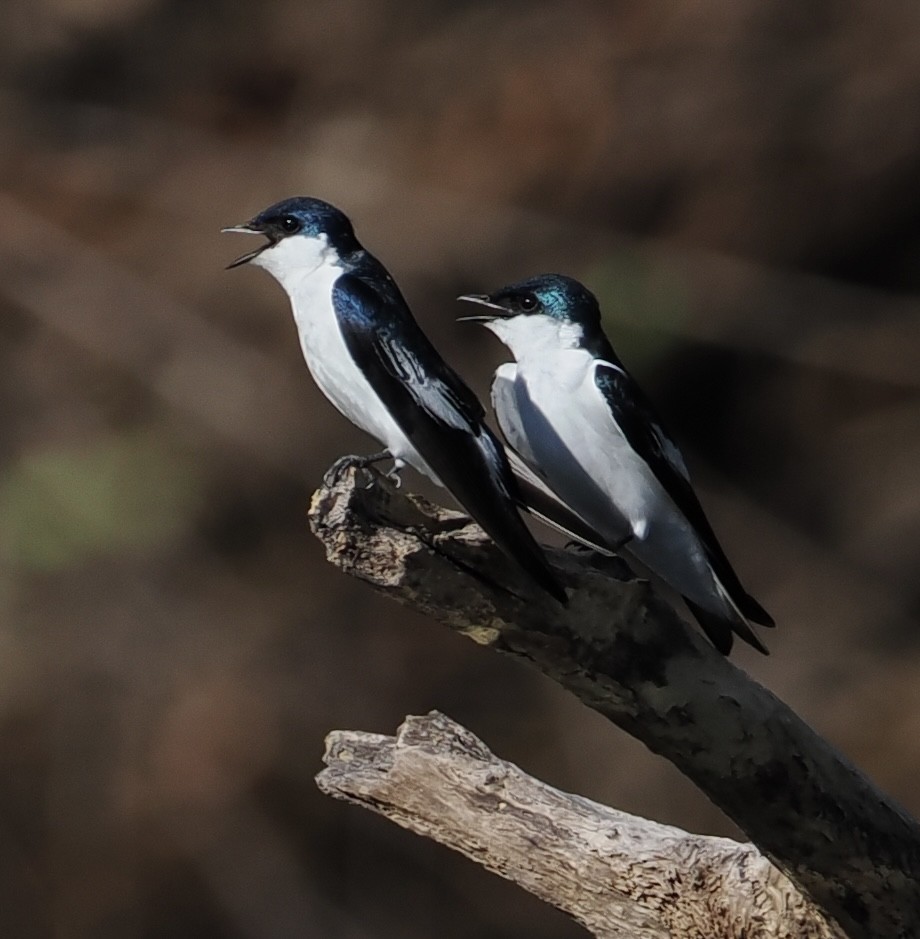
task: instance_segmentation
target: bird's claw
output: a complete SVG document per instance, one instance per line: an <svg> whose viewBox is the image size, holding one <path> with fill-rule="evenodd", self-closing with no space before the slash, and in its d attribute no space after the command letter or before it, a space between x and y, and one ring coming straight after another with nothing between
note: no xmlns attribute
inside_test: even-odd
<svg viewBox="0 0 920 939"><path fill-rule="evenodd" d="M632 541L634 536L630 533L614 543L608 546L603 550L592 546L576 539L569 540L565 545L565 550L575 553L596 554L611 556L619 556L621 549L625 547L628 543Z"/></svg>
<svg viewBox="0 0 920 939"><path fill-rule="evenodd" d="M358 458L354 456L347 455L339 458L328 468L323 477L323 483L326 488L334 488L340 481L345 472L352 467Z"/></svg>
<svg viewBox="0 0 920 939"><path fill-rule="evenodd" d="M564 550L573 553L595 553L595 549L588 546L582 542L575 539L570 539L564 546Z"/></svg>
<svg viewBox="0 0 920 939"><path fill-rule="evenodd" d="M384 459L389 458L390 453L386 451L382 453L373 454L369 456L347 455L338 458L324 474L323 481L325 487L331 488L337 485L346 471L350 469L363 470ZM372 478L366 488L370 488L373 482Z"/></svg>

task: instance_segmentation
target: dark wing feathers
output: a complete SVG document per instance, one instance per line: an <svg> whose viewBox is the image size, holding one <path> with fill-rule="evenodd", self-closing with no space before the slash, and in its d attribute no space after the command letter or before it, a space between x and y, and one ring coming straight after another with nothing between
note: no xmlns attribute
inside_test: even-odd
<svg viewBox="0 0 920 939"><path fill-rule="evenodd" d="M774 620L744 589L728 560L691 485L682 457L658 422L650 405L639 387L624 370L614 364L600 363L596 366L595 383L605 398L613 416L631 446L648 465L665 490L698 533L717 577L745 617L764 626L774 626Z"/></svg>
<svg viewBox="0 0 920 939"><path fill-rule="evenodd" d="M493 539L541 587L564 604L566 597L543 553L517 512L518 491L503 449L484 422L484 409L474 394L440 356L415 321L392 280L369 280L348 272L340 277L333 288L333 299L345 344L386 408L424 460L463 507Z"/></svg>
<svg viewBox="0 0 920 939"><path fill-rule="evenodd" d="M444 366L435 374L418 355L420 338L428 345L427 337L419 330L413 342L413 351L409 354L403 341L393 342L389 331L379 330L371 334L375 351L387 372L411 391L415 390L414 398L417 405L433 419L454 428L467 430L480 424L484 418L484 412L479 402L455 374ZM438 355L430 343L425 351L429 364Z"/></svg>

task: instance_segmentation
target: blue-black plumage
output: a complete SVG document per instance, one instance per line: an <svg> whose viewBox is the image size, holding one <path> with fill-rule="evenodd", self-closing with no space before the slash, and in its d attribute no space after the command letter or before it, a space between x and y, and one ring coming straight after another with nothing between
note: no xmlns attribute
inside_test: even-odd
<svg viewBox="0 0 920 939"><path fill-rule="evenodd" d="M771 627L774 621L742 586L719 543L693 489L684 459L636 382L624 368L603 331L599 305L594 295L577 280L557 274L547 274L508 286L488 295L469 295L459 298L485 306L485 314L465 318L482 321L512 351L516 362L503 364L496 373L491 396L499 424L512 449L595 534L589 542L632 556L679 592L715 646L723 653L730 652L733 632L762 652L768 652L751 627L752 622Z"/></svg>
<svg viewBox="0 0 920 939"><path fill-rule="evenodd" d="M395 474L407 463L450 491L459 503L534 583L564 604L567 595L515 507L520 496L503 447L484 422L484 409L470 389L442 359L413 316L396 283L385 267L359 244L349 219L336 207L316 198L296 197L272 205L245 224L227 230L264 235L267 241L230 264L231 268L249 261L271 273L289 295L305 361L320 389L341 413L384 445L385 455L393 458Z"/></svg>

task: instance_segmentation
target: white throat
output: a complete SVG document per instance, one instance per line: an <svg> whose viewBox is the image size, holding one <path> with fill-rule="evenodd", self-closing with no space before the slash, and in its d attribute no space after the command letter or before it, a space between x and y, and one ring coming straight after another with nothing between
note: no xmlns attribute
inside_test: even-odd
<svg viewBox="0 0 920 939"><path fill-rule="evenodd" d="M556 319L547 315L520 315L510 318L500 318L489 321L484 324L508 347L518 362L525 363L529 360L543 359L559 352L580 348L583 337L583 331L580 325Z"/></svg>
<svg viewBox="0 0 920 939"><path fill-rule="evenodd" d="M323 267L331 267L340 268L340 260L337 253L330 244L325 233L316 236L296 235L284 238L272 246L265 249L250 262L263 268L277 280L291 297L297 292L304 280Z"/></svg>
<svg viewBox="0 0 920 939"><path fill-rule="evenodd" d="M323 234L316 236L297 235L285 238L260 253L252 262L268 271L281 285L289 296L304 358L317 385L334 406L360 428L381 442L390 452L399 465L407 462L437 482L437 477L420 456L384 405L362 371L356 364L345 342L334 304L333 293L336 283L345 272L341 258Z"/></svg>

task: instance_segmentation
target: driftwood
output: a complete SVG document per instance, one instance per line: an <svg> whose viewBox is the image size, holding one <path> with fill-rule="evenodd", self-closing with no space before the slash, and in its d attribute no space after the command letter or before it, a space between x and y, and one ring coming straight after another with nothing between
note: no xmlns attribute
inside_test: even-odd
<svg viewBox="0 0 920 939"><path fill-rule="evenodd" d="M482 532L462 515L400 492L377 472L347 470L315 493L310 524L325 546L330 561L402 603L422 611L480 643L526 659L684 772L742 829L761 852L852 939L920 937L920 827L780 701L721 656L645 582L634 578L622 564L562 551L550 554L571 598L565 609L534 592Z"/></svg>
<svg viewBox="0 0 920 939"><path fill-rule="evenodd" d="M477 736L434 711L426 717L408 717L395 737L358 732L334 732L327 737L326 768L316 778L321 791L374 810L416 833L445 844L571 915L599 939L722 939L832 939L842 934L752 845L721 838L699 836L627 814L551 787L492 754Z"/></svg>

